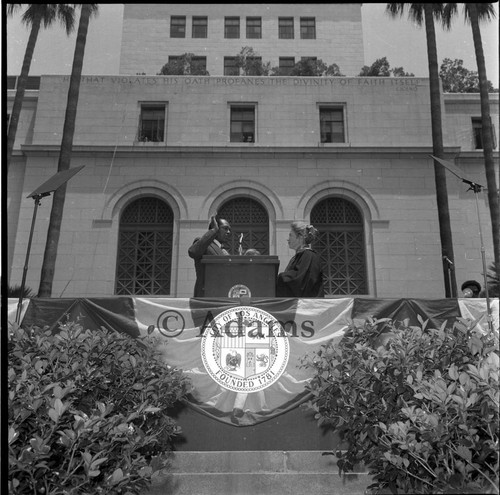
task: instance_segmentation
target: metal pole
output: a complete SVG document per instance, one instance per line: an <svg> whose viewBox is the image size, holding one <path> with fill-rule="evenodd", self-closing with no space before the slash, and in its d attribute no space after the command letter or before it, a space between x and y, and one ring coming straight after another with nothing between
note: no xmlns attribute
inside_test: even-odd
<svg viewBox="0 0 500 495"><path fill-rule="evenodd" d="M478 220L479 234L480 235L481 253L483 269L484 286L487 306L487 320L490 331L493 332L493 327L492 314L491 310L488 290L487 279L487 270L485 256L485 250L482 233L481 223L479 211L478 194L482 188L476 184L472 184L471 187L475 194L476 208Z"/></svg>
<svg viewBox="0 0 500 495"><path fill-rule="evenodd" d="M17 308L16 317L16 323L19 324L22 310L23 295L28 267L28 264L30 253L36 217L38 207L40 204L41 194L33 197L35 203L30 232L27 250L24 267L19 299Z"/></svg>

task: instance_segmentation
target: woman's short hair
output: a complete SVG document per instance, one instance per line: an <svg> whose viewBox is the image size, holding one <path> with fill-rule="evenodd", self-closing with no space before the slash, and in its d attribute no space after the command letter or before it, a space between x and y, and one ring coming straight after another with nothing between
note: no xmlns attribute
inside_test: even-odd
<svg viewBox="0 0 500 495"><path fill-rule="evenodd" d="M297 235L301 235L304 239L305 244L311 244L316 239L319 232L314 226L307 223L303 221L295 221L291 223L291 228L295 233Z"/></svg>

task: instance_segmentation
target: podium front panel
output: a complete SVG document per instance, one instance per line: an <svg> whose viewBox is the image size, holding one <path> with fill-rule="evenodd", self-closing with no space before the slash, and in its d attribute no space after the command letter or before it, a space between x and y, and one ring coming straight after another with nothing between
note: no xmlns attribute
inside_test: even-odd
<svg viewBox="0 0 500 495"><path fill-rule="evenodd" d="M254 297L276 297L276 281L279 264L278 256L262 256L204 256L202 261L205 271L205 286L204 297L239 297L243 296Z"/></svg>

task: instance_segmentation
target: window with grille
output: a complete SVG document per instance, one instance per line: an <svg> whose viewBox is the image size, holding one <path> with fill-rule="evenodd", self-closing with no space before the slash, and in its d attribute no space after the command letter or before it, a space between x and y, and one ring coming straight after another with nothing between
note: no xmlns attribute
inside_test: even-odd
<svg viewBox="0 0 500 495"><path fill-rule="evenodd" d="M344 112L342 107L319 107L320 119L320 138L322 143L345 143Z"/></svg>
<svg viewBox="0 0 500 495"><path fill-rule="evenodd" d="M280 17L278 22L279 34L279 39L294 39L294 22L293 17Z"/></svg>
<svg viewBox="0 0 500 495"><path fill-rule="evenodd" d="M206 56L195 56L190 60L192 61L193 71L197 74L202 74L206 72L207 59Z"/></svg>
<svg viewBox="0 0 500 495"><path fill-rule="evenodd" d="M269 255L269 218L266 209L258 202L252 198L244 197L239 197L230 200L225 203L219 208L218 213L219 217L228 221L231 226L231 239L228 248L229 253L234 255L238 254L239 240L240 235L243 234L242 245L243 252L250 248L257 249L261 255Z"/></svg>
<svg viewBox="0 0 500 495"><path fill-rule="evenodd" d="M120 220L115 293L119 295L170 295L171 269L173 234L173 214L171 208L162 200L152 197L143 197L133 202L125 208Z"/></svg>
<svg viewBox="0 0 500 495"><path fill-rule="evenodd" d="M293 57L279 57L279 74L282 76L286 76L290 75L295 65L295 58Z"/></svg>
<svg viewBox="0 0 500 495"><path fill-rule="evenodd" d="M342 198L331 197L321 201L311 210L310 221L319 231L319 235L313 246L321 258L323 267L325 295L356 295L367 294L366 256L364 236L363 217L357 206L352 202Z"/></svg>
<svg viewBox="0 0 500 495"><path fill-rule="evenodd" d="M262 38L262 24L261 17L246 17L246 38L258 39Z"/></svg>
<svg viewBox="0 0 500 495"><path fill-rule="evenodd" d="M192 38L207 38L208 26L208 18L206 17L193 16L192 21Z"/></svg>
<svg viewBox="0 0 500 495"><path fill-rule="evenodd" d="M315 18L307 17L300 17L300 33L301 39L316 39L316 31Z"/></svg>
<svg viewBox="0 0 500 495"><path fill-rule="evenodd" d="M224 75L227 76L235 76L239 75L239 67L236 66L236 58L234 57L224 57Z"/></svg>
<svg viewBox="0 0 500 495"><path fill-rule="evenodd" d="M170 36L173 38L184 38L186 34L186 16L171 16Z"/></svg>
<svg viewBox="0 0 500 495"><path fill-rule="evenodd" d="M255 142L255 106L231 106L230 137L230 142L247 142L251 143Z"/></svg>
<svg viewBox="0 0 500 495"><path fill-rule="evenodd" d="M165 105L157 105L143 104L141 107L140 121L138 135L138 141L145 142L163 142L165 139L165 121L166 109Z"/></svg>
<svg viewBox="0 0 500 495"><path fill-rule="evenodd" d="M224 32L225 38L240 38L240 17L225 17L225 25Z"/></svg>
<svg viewBox="0 0 500 495"><path fill-rule="evenodd" d="M482 117L472 117L473 141L474 139L474 149L483 149L483 142L482 121ZM492 144L494 150L497 146L496 143L496 137L493 124L492 125Z"/></svg>

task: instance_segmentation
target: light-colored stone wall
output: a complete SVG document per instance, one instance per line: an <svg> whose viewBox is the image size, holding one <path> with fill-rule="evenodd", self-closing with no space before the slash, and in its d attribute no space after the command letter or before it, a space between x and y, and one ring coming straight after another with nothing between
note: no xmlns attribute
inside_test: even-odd
<svg viewBox="0 0 500 495"><path fill-rule="evenodd" d="M462 93L460 94L444 94L445 111L443 115L443 123L445 131L444 138L445 144L452 143L460 146L463 151L475 151L475 144L471 118L481 118L481 107L478 93ZM490 114L493 126L494 138L497 151L499 144L499 93L489 94Z"/></svg>
<svg viewBox="0 0 500 495"><path fill-rule="evenodd" d="M124 4L124 11L120 65L120 74L158 74L170 55L189 53L207 57L207 69L210 75L223 75L223 57L237 55L244 46L251 46L262 58L263 62L271 62L271 66L279 66L279 57L294 57L297 63L301 57L317 57L328 65L336 63L344 75L357 76L365 64L364 60L363 37L361 21L361 4L203 4L180 4ZM240 39L224 39L224 19L227 15L240 17ZM186 16L186 38L170 38L170 19L171 15ZM208 17L208 34L206 39L192 38L192 15ZM246 39L246 17L262 17L262 39ZM300 17L316 17L316 39L300 39ZM278 34L278 17L294 17L294 39L279 39Z"/></svg>
<svg viewBox="0 0 500 495"><path fill-rule="evenodd" d="M428 79L420 78L237 77L139 76L83 76L81 82L74 145L133 145L137 138L140 115L141 103L154 102L166 103L168 110L166 143L158 143L158 147L173 146L241 146L241 143L229 143L230 104L251 103L256 105L256 142L246 146L323 146L327 147L358 146L424 146L430 143L430 120ZM43 76L32 143L59 145L61 141L69 77ZM345 107L347 139L346 144L320 144L319 104L337 104Z"/></svg>
<svg viewBox="0 0 500 495"><path fill-rule="evenodd" d="M53 297L100 296L114 294L120 212L133 200L143 195L155 195L168 203L174 212L174 239L171 296L190 297L195 281L194 266L186 251L194 238L205 231L209 214L230 198L245 195L261 203L269 214L270 253L280 256L282 270L292 255L286 244L290 221L308 217L315 203L329 196L341 196L354 202L363 213L368 276L369 296L438 298L444 295L440 245L433 170L427 79L418 79L408 87L412 90L399 91L400 79L372 81L361 78L347 78L345 85L316 84L314 77L305 83L244 85L242 81L229 85L226 78L209 78L202 85L180 77L175 84L147 84L147 77L110 76L83 78L82 83L71 167L86 167L68 182L65 209L54 280ZM56 172L68 81L62 76L42 76L42 81L36 114L32 112L33 138L16 159L25 161L9 175L9 277L10 284L20 284L33 211L33 200L25 197ZM475 198L463 183L450 175L448 189L458 282L472 278L480 279L482 271ZM485 184L481 153L462 150L452 137L466 132L471 123L451 104L445 103L446 155L480 183ZM167 145L135 144L140 102L161 99L169 101ZM317 103L333 101L346 104L348 143L338 145L319 145ZM258 103L257 143L228 143L228 102L240 100ZM52 199L44 197L37 216L26 285L37 291ZM482 195L479 204L488 264L493 260L491 231L486 197ZM498 105L493 105L494 119L498 120Z"/></svg>

